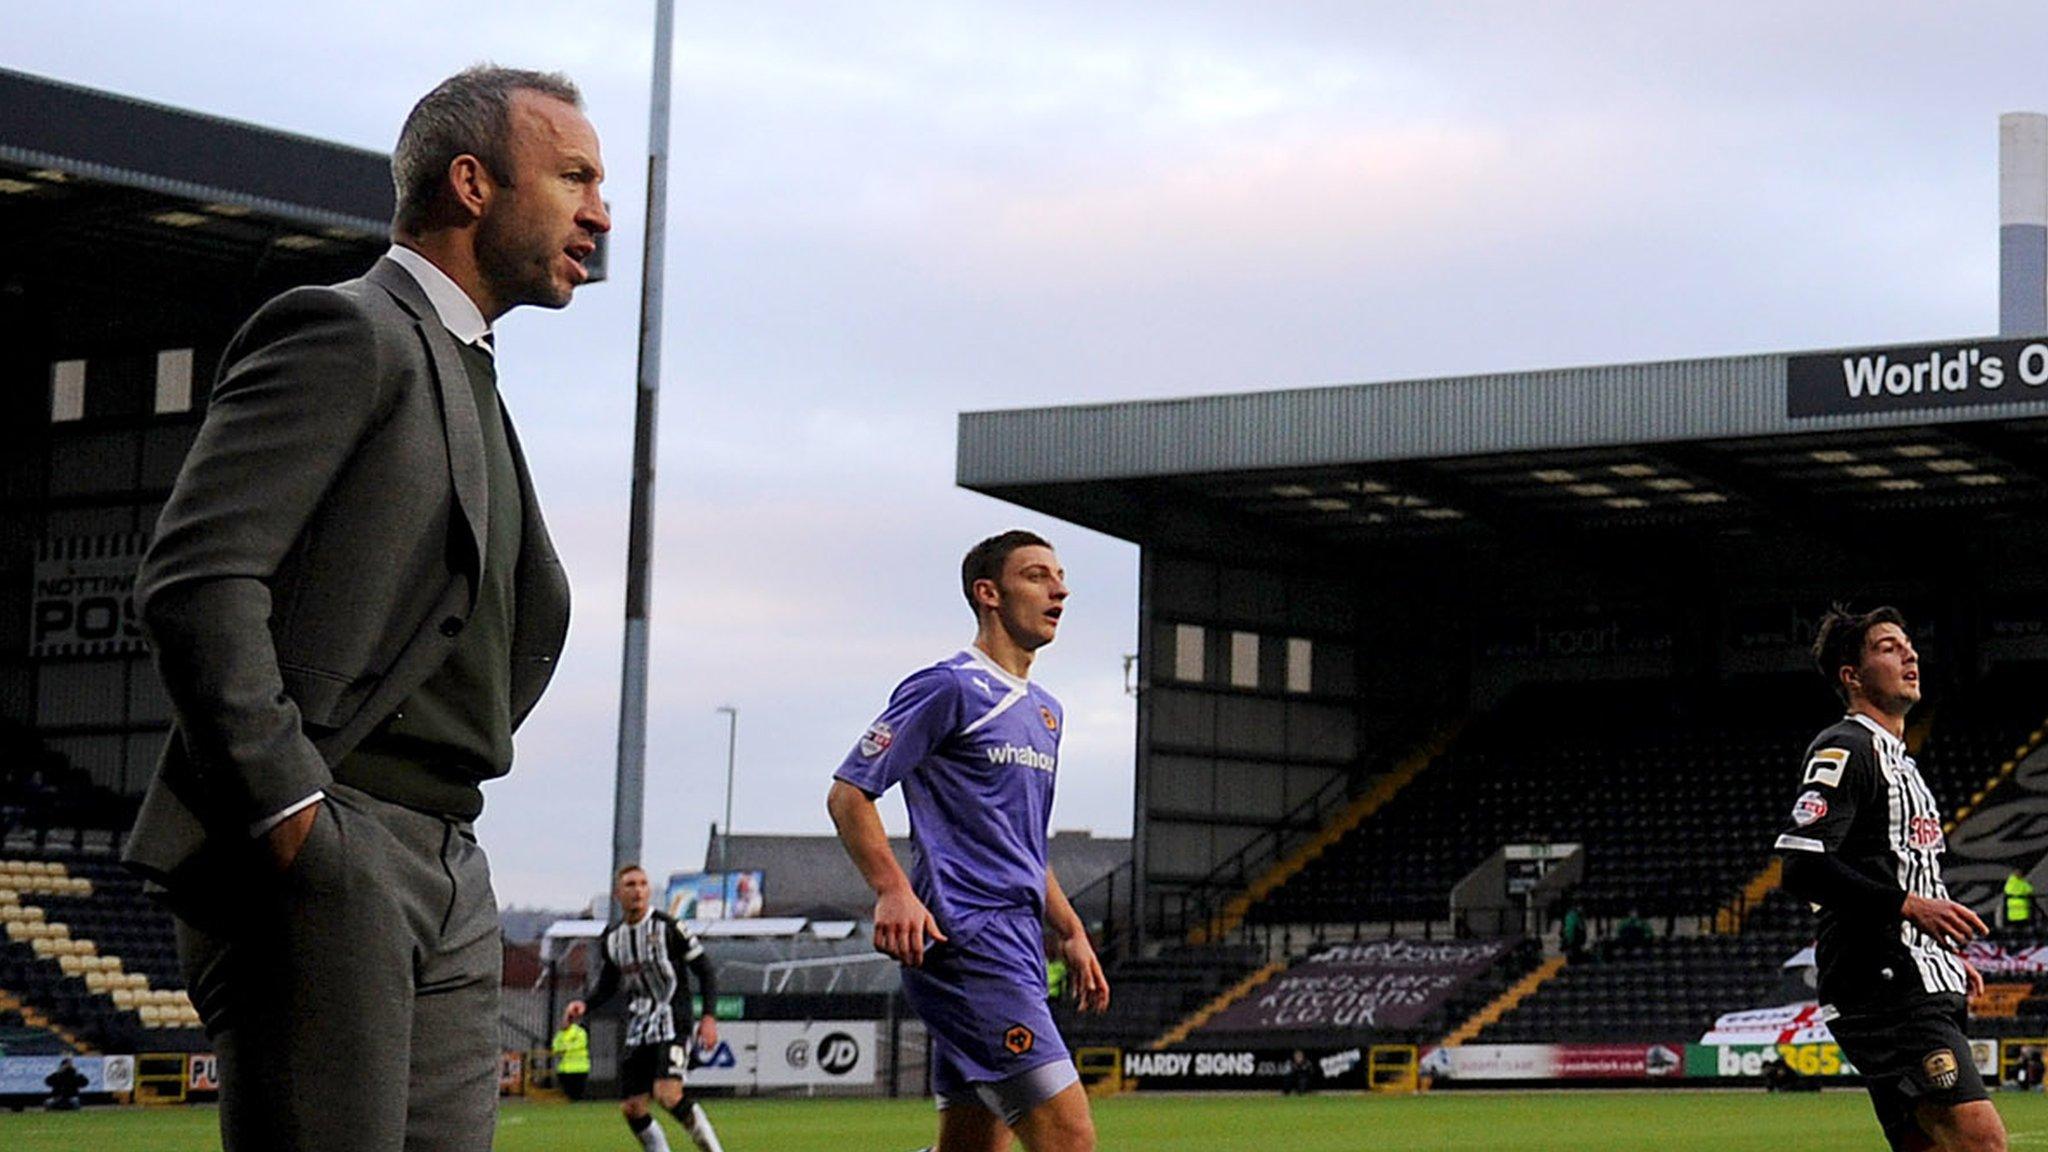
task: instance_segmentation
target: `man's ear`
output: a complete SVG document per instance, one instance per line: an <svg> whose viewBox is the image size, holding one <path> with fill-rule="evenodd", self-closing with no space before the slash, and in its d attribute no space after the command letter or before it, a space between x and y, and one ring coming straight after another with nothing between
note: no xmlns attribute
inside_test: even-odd
<svg viewBox="0 0 2048 1152"><path fill-rule="evenodd" d="M454 158L449 165L447 180L451 198L470 218L481 218L499 187L480 157L465 153Z"/></svg>
<svg viewBox="0 0 2048 1152"><path fill-rule="evenodd" d="M975 600L978 607L997 608L1000 602L1000 588L996 581L986 578L976 579L973 585ZM984 585L988 587L985 595L984 591Z"/></svg>

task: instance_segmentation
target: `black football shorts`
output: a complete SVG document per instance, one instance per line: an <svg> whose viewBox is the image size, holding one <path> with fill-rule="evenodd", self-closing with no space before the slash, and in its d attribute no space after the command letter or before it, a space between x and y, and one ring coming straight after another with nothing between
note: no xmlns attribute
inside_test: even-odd
<svg viewBox="0 0 2048 1152"><path fill-rule="evenodd" d="M1958 994L1917 997L1891 1008L1845 1014L1829 1022L1829 1028L1842 1052L1862 1076L1887 1139L1894 1149L1907 1147L1907 1140L1922 1133L1915 1112L1922 1103L1950 1106L1989 1098L1965 1037L1966 1001Z"/></svg>

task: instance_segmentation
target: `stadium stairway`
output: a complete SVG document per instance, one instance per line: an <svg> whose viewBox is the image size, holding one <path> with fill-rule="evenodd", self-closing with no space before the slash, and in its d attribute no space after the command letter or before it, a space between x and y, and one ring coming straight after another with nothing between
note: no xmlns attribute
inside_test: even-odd
<svg viewBox="0 0 2048 1152"><path fill-rule="evenodd" d="M84 1054L91 1050L83 1041L10 993L0 989L0 1054ZM38 1033L55 1040L60 1046L52 1052L38 1052L33 1049L46 1046L38 1043Z"/></svg>
<svg viewBox="0 0 2048 1152"><path fill-rule="evenodd" d="M1054 1007L1061 1034L1072 1047L1110 1046L1129 1049L1143 1048L1266 963L1264 951L1241 945L1208 945L1200 947L1177 946L1150 957L1132 957L1111 964L1106 971L1113 993L1113 1010L1105 1014L1079 1014L1068 1001Z"/></svg>
<svg viewBox="0 0 2048 1152"><path fill-rule="evenodd" d="M1187 1016L1150 1043L1149 1049L1162 1050L1180 1042L1215 1016L1251 993L1288 967L1284 962L1275 961L1264 965Z"/></svg>
<svg viewBox="0 0 2048 1152"><path fill-rule="evenodd" d="M1451 746L1462 725L1453 725L1438 731L1374 782L1371 787L1337 811L1317 834L1292 851L1277 859L1242 892L1226 900L1220 912L1211 920L1190 930L1187 942L1193 946L1224 939L1241 926L1253 908L1382 809Z"/></svg>
<svg viewBox="0 0 2048 1152"><path fill-rule="evenodd" d="M1484 1029L1508 1014L1566 967L1568 961L1562 956L1553 956L1546 959L1440 1040L1440 1047L1457 1047L1471 1040Z"/></svg>

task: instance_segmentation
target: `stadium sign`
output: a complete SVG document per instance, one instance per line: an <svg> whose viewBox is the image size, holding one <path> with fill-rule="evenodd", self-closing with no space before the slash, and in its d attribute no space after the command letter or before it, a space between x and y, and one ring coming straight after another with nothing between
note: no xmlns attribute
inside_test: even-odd
<svg viewBox="0 0 2048 1152"><path fill-rule="evenodd" d="M64 538L44 542L36 552L30 608L30 657L100 656L143 651L146 644L134 603L134 584L145 541L139 534Z"/></svg>
<svg viewBox="0 0 2048 1152"><path fill-rule="evenodd" d="M62 1056L0 1056L0 1096L48 1096L49 1090L44 1080L58 1069ZM86 1077L85 1095L132 1091L135 1083L134 1056L73 1056L73 1066Z"/></svg>
<svg viewBox="0 0 2048 1152"><path fill-rule="evenodd" d="M1762 1077L1768 1064L1781 1061L1798 1076L1829 1080L1857 1076L1857 1069L1832 1041L1776 1044L1694 1044L1685 1046L1684 1073L1687 1079L1754 1079ZM1987 1081L1995 1081L1999 1073L1999 1041L1988 1039L1970 1039L1972 1059Z"/></svg>
<svg viewBox="0 0 2048 1152"><path fill-rule="evenodd" d="M1440 1082L1598 1081L1667 1079L1682 1076L1686 1067L1682 1044L1505 1044L1431 1048L1421 1056L1421 1073Z"/></svg>
<svg viewBox="0 0 2048 1152"><path fill-rule="evenodd" d="M808 1022L722 1022L719 1044L708 1053L698 1053L688 1076L693 1085L756 1089L787 1087L873 1086L878 1074L877 1048L878 1023L872 1020L850 1021L839 1020Z"/></svg>
<svg viewBox="0 0 2048 1152"><path fill-rule="evenodd" d="M1781 1061L1799 1076L1831 1078L1854 1076L1857 1071L1834 1042L1791 1044L1699 1044L1686 1046L1685 1073L1688 1079L1760 1078L1770 1062Z"/></svg>
<svg viewBox="0 0 2048 1152"><path fill-rule="evenodd" d="M2048 340L1990 340L1973 342L1928 344L1790 356L1786 366L1787 417L1802 418L2043 401L2048 393Z"/></svg>
<svg viewBox="0 0 2048 1152"><path fill-rule="evenodd" d="M1293 1049L1273 1048L1246 1048L1208 1051L1128 1051L1122 1054L1122 1071L1127 1085L1142 1090L1188 1091L1193 1090L1243 1090L1278 1091L1289 1082ZM1305 1050L1317 1090L1362 1090L1368 1087L1367 1065L1361 1048L1353 1046L1342 1049L1314 1048Z"/></svg>
<svg viewBox="0 0 2048 1152"><path fill-rule="evenodd" d="M1267 1031L1398 1029L1415 1027L1468 980L1490 968L1508 948L1506 941L1386 941L1330 947L1295 965L1255 993L1217 1016L1205 1030L1214 1033L1253 1033Z"/></svg>

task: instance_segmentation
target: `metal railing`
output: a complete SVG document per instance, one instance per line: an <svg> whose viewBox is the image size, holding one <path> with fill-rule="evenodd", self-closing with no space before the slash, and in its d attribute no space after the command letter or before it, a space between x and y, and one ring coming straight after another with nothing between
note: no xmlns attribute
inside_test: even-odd
<svg viewBox="0 0 2048 1152"><path fill-rule="evenodd" d="M1084 923L1095 929L1095 945L1098 956L1106 965L1127 954L1131 942L1137 938L1136 919L1139 911L1135 899L1135 861L1127 861L1067 894L1068 900Z"/></svg>

